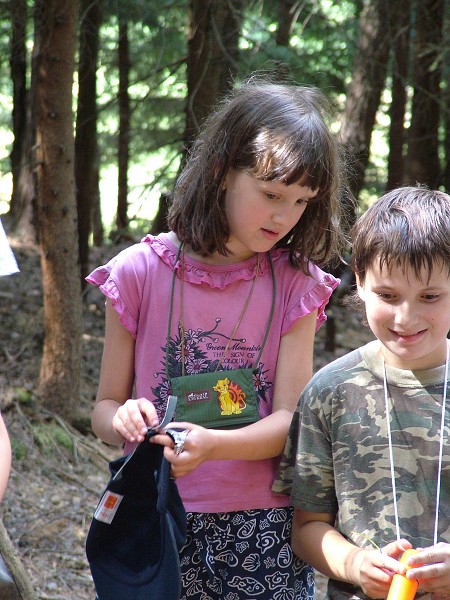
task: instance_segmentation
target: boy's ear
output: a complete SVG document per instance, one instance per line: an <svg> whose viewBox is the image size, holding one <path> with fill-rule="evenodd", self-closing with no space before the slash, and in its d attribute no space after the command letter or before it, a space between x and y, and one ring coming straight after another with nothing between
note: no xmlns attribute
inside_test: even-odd
<svg viewBox="0 0 450 600"><path fill-rule="evenodd" d="M355 275L357 290L359 296L362 301L365 302L365 291L364 286L361 281L359 274L355 274Z"/></svg>

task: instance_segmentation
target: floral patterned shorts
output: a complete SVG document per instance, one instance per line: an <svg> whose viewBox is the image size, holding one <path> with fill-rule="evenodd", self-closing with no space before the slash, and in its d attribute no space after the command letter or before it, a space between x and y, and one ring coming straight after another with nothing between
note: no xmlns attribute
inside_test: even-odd
<svg viewBox="0 0 450 600"><path fill-rule="evenodd" d="M187 513L187 541L180 554L182 581L183 586L181 600L314 600L314 571L293 554L290 544L292 517L293 508L277 508L223 513Z"/></svg>

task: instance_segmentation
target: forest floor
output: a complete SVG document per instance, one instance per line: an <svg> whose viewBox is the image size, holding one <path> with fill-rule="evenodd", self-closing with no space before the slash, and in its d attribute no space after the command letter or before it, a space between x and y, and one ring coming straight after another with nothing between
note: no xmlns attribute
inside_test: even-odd
<svg viewBox="0 0 450 600"><path fill-rule="evenodd" d="M83 360L80 403L76 427L45 411L33 402L33 390L38 379L43 333L42 310L42 289L39 254L34 247L20 245L20 240L10 239L20 270L19 274L0 278L0 407L10 435L13 452L13 462L8 488L0 509L0 516L15 547L32 586L39 600L94 600L94 590L85 552L85 542L94 509L108 479L108 461L120 455L120 450L109 447L97 440L90 429L90 417L96 392L102 349L104 325L104 298L96 288L89 289L84 306ZM333 308L335 328L335 351L324 350L327 329L324 325L317 335L315 369L359 346L373 337L354 311L337 304ZM121 249L117 246L91 250L91 263L93 267L104 263ZM15 588L5 588L0 584L0 600L16 600ZM317 600L321 600L320 586Z"/></svg>

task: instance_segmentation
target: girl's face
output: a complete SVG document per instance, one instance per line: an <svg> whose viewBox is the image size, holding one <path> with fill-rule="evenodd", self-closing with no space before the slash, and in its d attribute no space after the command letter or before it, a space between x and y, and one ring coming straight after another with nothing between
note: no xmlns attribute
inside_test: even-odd
<svg viewBox="0 0 450 600"><path fill-rule="evenodd" d="M231 169L227 176L224 188L226 192L225 207L230 230L230 236L227 243L227 247L233 255L233 260L239 261L248 258L258 252L265 252L269 250L291 230L297 223L305 210L309 200L316 196L317 190L297 184L286 185L281 182L267 181L262 181L244 171Z"/></svg>
<svg viewBox="0 0 450 600"><path fill-rule="evenodd" d="M401 369L420 370L440 366L446 361L447 335L450 329L450 279L447 266L436 262L428 281L428 269L423 269L418 279L412 267L403 268L394 264L389 271L384 265L381 270L377 260L372 267L367 270L364 285L357 278L358 292L365 305L367 319L371 329L382 345L382 352L386 363Z"/></svg>

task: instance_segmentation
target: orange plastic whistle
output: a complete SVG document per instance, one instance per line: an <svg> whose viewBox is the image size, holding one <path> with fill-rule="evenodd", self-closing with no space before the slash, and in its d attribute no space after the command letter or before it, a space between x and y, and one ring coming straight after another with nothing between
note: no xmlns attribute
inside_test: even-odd
<svg viewBox="0 0 450 600"><path fill-rule="evenodd" d="M403 575L395 574L392 580L387 600L414 600L418 585L418 581L408 579ZM401 563L406 565L408 569L411 568L406 563L407 559L414 554L418 553L420 551L413 549L409 549L404 552L400 560Z"/></svg>

